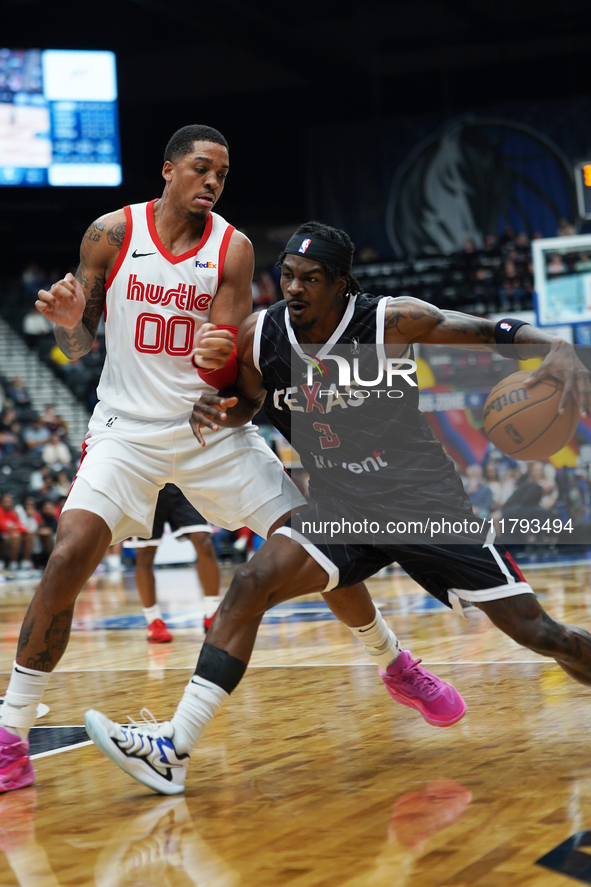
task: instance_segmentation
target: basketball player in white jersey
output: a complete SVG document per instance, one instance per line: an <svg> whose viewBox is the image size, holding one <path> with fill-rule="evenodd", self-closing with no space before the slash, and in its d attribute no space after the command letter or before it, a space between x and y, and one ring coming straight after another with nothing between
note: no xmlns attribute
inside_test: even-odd
<svg viewBox="0 0 591 887"><path fill-rule="evenodd" d="M23 622L15 661L0 718L0 791L23 787L35 781L26 739L51 673L67 647L76 597L110 545L130 536L150 538L158 493L166 483L174 483L207 521L232 530L246 525L264 538L285 522L291 511L307 504L253 425L209 431L207 448L197 446L189 423L192 407L200 392L211 393L233 382L237 371L235 333L252 309L253 245L213 210L223 190L229 167L228 145L219 131L203 126L188 126L174 134L166 149L162 173L166 184L161 198L108 213L90 225L82 240L79 271L38 294L37 309L56 325L56 339L62 351L71 359L83 356L92 346L102 312L106 313L106 360L98 388L99 401L90 422L81 464L60 518L55 548ZM396 637L376 611L364 585L333 594L328 605L350 627L372 627L370 632L358 635L380 664L396 659L400 651ZM466 707L457 691L414 664L404 677L409 686L406 695L420 693L427 706L435 704L443 726L457 721ZM189 684L188 695L209 693L196 683Z"/></svg>

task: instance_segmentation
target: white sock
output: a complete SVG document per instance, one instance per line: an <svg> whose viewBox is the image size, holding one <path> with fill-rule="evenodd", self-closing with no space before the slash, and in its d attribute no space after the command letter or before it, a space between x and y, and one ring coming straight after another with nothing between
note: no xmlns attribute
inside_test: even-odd
<svg viewBox="0 0 591 887"><path fill-rule="evenodd" d="M143 608L143 612L147 623L149 626L155 619L162 619L161 609L157 603L151 607L147 608Z"/></svg>
<svg viewBox="0 0 591 887"><path fill-rule="evenodd" d="M376 608L376 618L368 625L357 627L349 627L351 632L362 642L366 650L383 671L393 662L397 659L401 651L400 645L396 636L385 622L380 612Z"/></svg>
<svg viewBox="0 0 591 887"><path fill-rule="evenodd" d="M4 728L23 739L27 738L29 731L36 719L37 705L41 700L51 675L50 673L34 670L18 665L14 661L10 680L0 712L0 722Z"/></svg>
<svg viewBox="0 0 591 887"><path fill-rule="evenodd" d="M204 617L208 618L214 615L218 608L222 600L222 597L218 595L216 596L205 596L205 594L203 598L204 604Z"/></svg>
<svg viewBox="0 0 591 887"><path fill-rule="evenodd" d="M221 705L230 695L217 685L204 678L194 675L184 690L183 696L171 721L174 728L174 743L176 750L182 753L190 753L204 728L214 716Z"/></svg>

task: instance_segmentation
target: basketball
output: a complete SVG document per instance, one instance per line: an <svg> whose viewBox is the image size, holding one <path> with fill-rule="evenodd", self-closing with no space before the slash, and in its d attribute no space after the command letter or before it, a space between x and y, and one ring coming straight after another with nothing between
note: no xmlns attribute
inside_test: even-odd
<svg viewBox="0 0 591 887"><path fill-rule="evenodd" d="M516 459L525 460L546 459L560 450L572 439L578 423L579 411L577 400L571 395L568 399L564 412L559 415L558 410L563 390L562 381L547 377L530 388L524 385L525 380L532 374L528 371L520 371L509 376L496 385L488 397L484 409L484 431L488 438L499 450Z"/></svg>

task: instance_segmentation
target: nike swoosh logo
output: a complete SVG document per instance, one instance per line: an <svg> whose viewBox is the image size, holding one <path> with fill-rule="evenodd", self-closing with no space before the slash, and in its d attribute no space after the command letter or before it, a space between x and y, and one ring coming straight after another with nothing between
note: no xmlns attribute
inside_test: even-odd
<svg viewBox="0 0 591 887"><path fill-rule="evenodd" d="M191 681L192 684L196 686L200 686L209 689L210 685L201 682L193 678Z"/></svg>
<svg viewBox="0 0 591 887"><path fill-rule="evenodd" d="M363 629L358 629L359 633L364 633L373 629L373 627L374 629L376 624L374 621L374 624L373 624L367 628Z"/></svg>
<svg viewBox="0 0 591 887"><path fill-rule="evenodd" d="M138 254L136 250L132 253L132 258L136 258L141 257L148 256L156 254L156 252L144 253L139 253Z"/></svg>

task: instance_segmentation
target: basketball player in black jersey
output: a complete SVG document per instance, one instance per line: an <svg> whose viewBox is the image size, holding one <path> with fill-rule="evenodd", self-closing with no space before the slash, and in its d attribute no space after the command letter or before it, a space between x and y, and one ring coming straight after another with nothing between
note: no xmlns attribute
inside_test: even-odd
<svg viewBox="0 0 591 887"><path fill-rule="evenodd" d="M0 793L22 788L35 781L27 738L51 673L67 647L76 598L113 539L140 519L152 522L151 509L162 483L182 473L184 493L198 497L207 488L212 490L208 505L229 524L239 513L252 528L276 527L289 516L295 498L302 499L252 428L234 436L251 442L211 451L210 473L191 463L196 454L183 393L196 377L186 355L168 340L171 329L186 329L194 347L192 361L205 383L221 387L218 372L235 368L228 385L236 379L237 364L233 335L252 308L253 249L248 239L223 221L218 229L219 249L209 256L224 264L208 280L197 273L197 255L213 234L212 210L222 194L229 169L229 148L223 135L210 127L197 125L180 128L167 144L162 172L165 183L161 199L108 213L91 224L81 242L79 270L40 292L36 307L55 324L57 344L73 360L90 350L109 297L108 319L114 338L107 335L108 395L95 412L108 411L97 423L79 473L60 518L56 546L22 625L16 657L0 714ZM184 288L195 274L210 305L209 324L198 319L173 317L146 315L142 308L144 283L138 301L118 274L119 269L136 260L159 263L160 297L177 293L176 306L185 312ZM398 640L377 611L363 585L334 594L330 606L384 667L399 657ZM455 689L403 656L404 670L398 677L408 693L401 701L418 708L431 723L446 726L462 718L466 705ZM167 409L150 412L151 402L176 404L174 442L158 443L169 422ZM163 335L153 353L143 342L142 323L149 316ZM191 687L188 691L206 696L219 706L227 694L221 689ZM133 245L134 214L146 243L138 253ZM131 333L128 350L116 337L117 331ZM94 463L96 476L87 483L82 476ZM151 302L151 311L159 312L164 303ZM256 502L256 514L247 511Z"/></svg>
<svg viewBox="0 0 591 887"><path fill-rule="evenodd" d="M251 418L264 402L268 418L290 439L296 418L301 431L297 444L302 463L310 475L311 507L291 518L291 527L280 527L246 566L240 568L212 625L200 655L193 680L205 689L217 687L230 694L244 674L264 611L279 603L302 594L352 586L394 561L430 593L448 606L474 605L485 612L493 623L521 645L553 659L576 680L591 686L591 636L586 631L558 623L544 611L511 556L501 546L461 539L459 544L428 544L392 537L387 545L357 539L340 543L310 535L309 528L345 519L414 513L446 514L471 521L474 517L458 475L418 409L416 390L387 410L372 412L324 380L325 394L332 398L330 410L307 373L310 353L327 368L330 349L387 346L403 367L413 342L493 349L507 344L517 356L524 347L544 358L530 383L552 374L564 380L565 396L574 389L584 414L591 409L590 376L570 346L519 321L494 322L456 312L442 311L417 299L378 299L364 295L350 272L353 246L346 233L314 222L300 227L280 257L282 291L286 301L244 321L237 339L240 367L236 388L225 397L204 396L195 407L191 423L198 441L204 445L199 426L214 428L223 423L239 424ZM125 771L161 793L182 792L189 750L218 707L206 693L198 705L190 708L183 697L172 723L150 728L124 727L95 712L87 713L87 730L101 749ZM346 410L355 414L355 434L339 435ZM396 695L396 669L381 674L392 695ZM170 746L178 752L170 759Z"/></svg>

